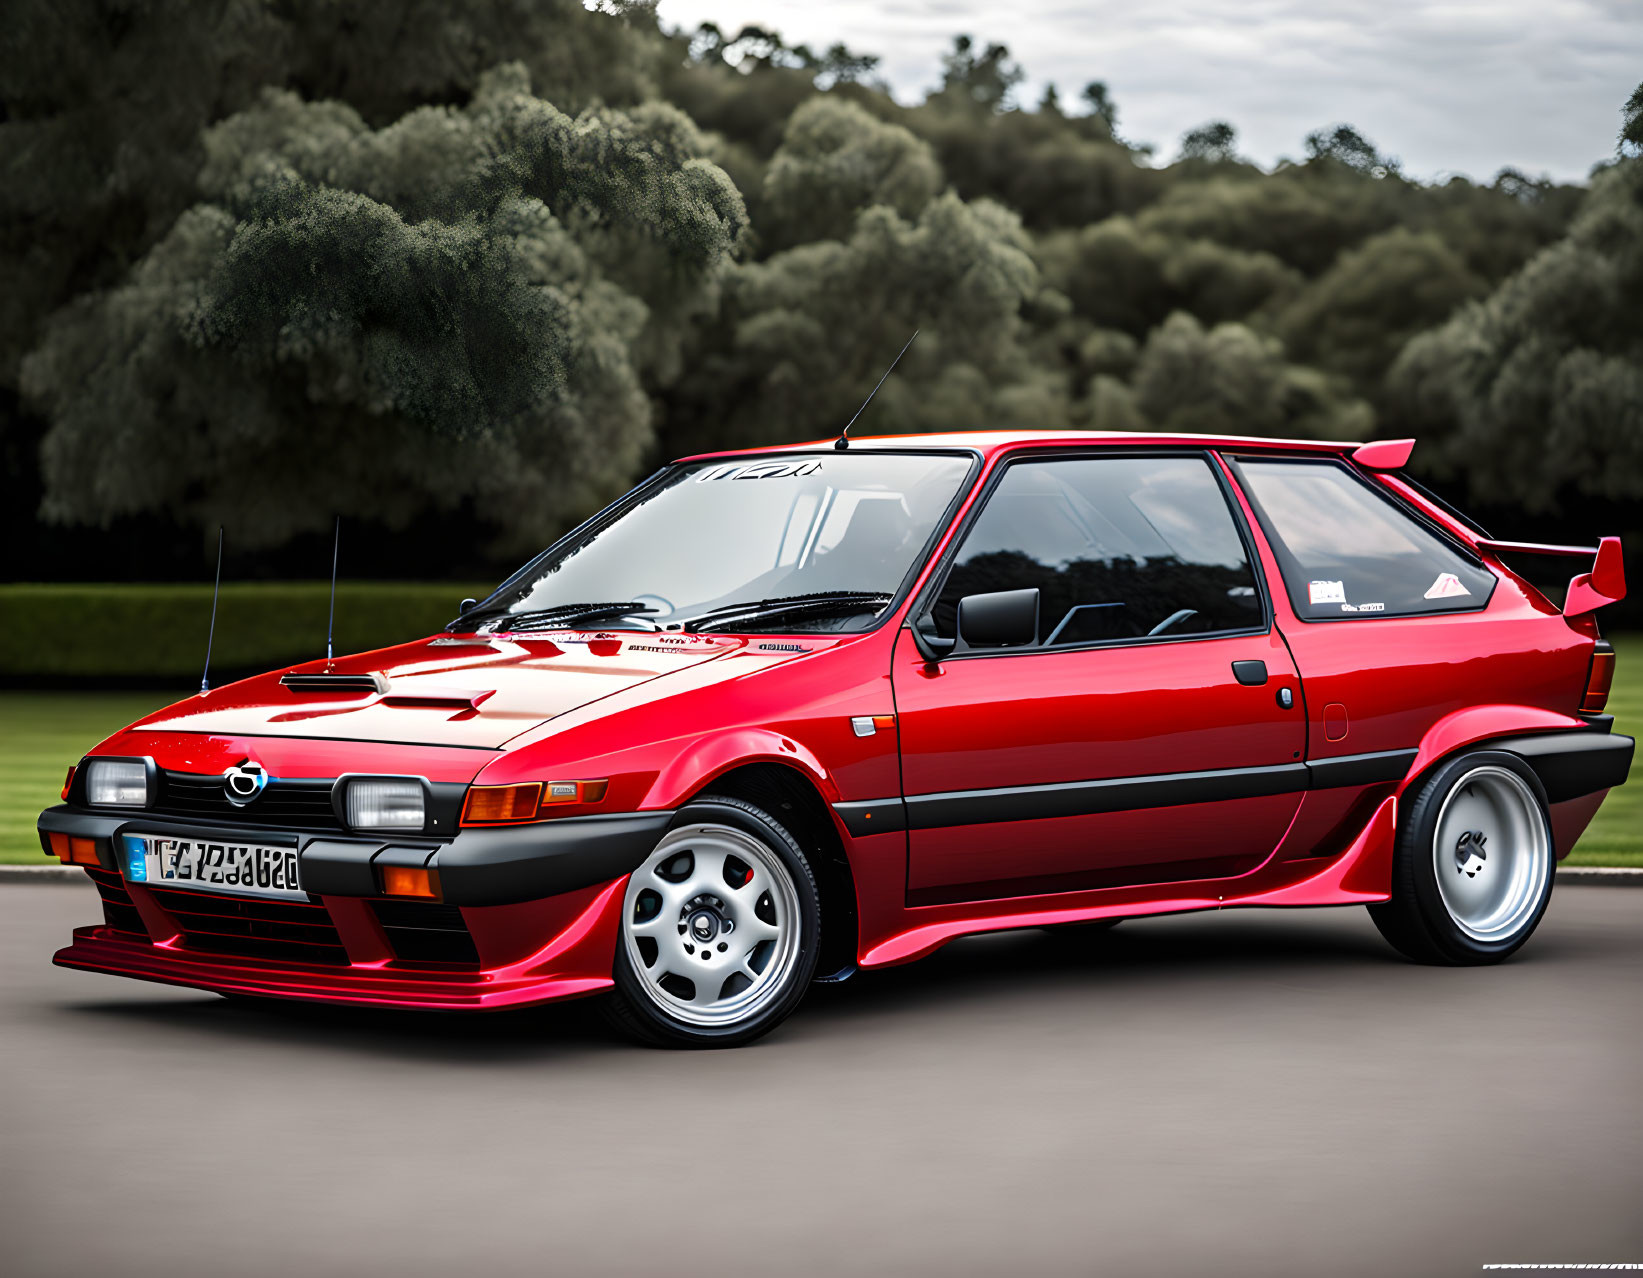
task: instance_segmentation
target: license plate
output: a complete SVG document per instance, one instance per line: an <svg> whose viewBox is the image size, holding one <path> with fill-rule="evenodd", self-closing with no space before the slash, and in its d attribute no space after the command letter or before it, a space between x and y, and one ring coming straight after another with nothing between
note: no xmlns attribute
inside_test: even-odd
<svg viewBox="0 0 1643 1278"><path fill-rule="evenodd" d="M300 885L296 849L224 841L126 835L126 877L132 881L180 888L281 897L308 900Z"/></svg>

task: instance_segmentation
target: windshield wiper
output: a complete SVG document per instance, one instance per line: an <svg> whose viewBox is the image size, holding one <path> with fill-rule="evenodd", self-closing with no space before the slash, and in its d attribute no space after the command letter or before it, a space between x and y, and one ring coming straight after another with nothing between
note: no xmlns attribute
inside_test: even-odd
<svg viewBox="0 0 1643 1278"><path fill-rule="evenodd" d="M685 621L681 628L686 631L706 631L733 627L751 621L792 614L827 615L879 610L894 598L892 594L883 592L827 591L726 605Z"/></svg>
<svg viewBox="0 0 1643 1278"><path fill-rule="evenodd" d="M490 622L499 622L498 629L513 631L543 630L563 627L570 628L592 621L653 613L655 609L636 601L620 602L588 602L559 605L549 608L510 614L503 610L478 614ZM470 614L458 620L464 627L474 624L477 614Z"/></svg>

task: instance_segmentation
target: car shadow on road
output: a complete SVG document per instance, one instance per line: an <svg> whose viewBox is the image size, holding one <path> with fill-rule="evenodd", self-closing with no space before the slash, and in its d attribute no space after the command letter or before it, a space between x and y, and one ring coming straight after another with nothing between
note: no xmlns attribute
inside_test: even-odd
<svg viewBox="0 0 1643 1278"><path fill-rule="evenodd" d="M847 1029L855 1019L874 1020L901 1009L991 1002L1012 989L1066 990L1074 1003L1112 987L1167 986L1205 978L1266 980L1398 962L1361 914L1332 911L1328 914L1209 914L1129 921L1116 929L1034 929L960 939L920 962L854 976L843 984L814 987L799 1015L812 1023ZM476 1014L362 1008L182 992L160 998L144 997L75 1003L66 1008L74 1013L243 1041L305 1045L445 1063L539 1061L626 1048L600 1014L594 999L537 1008Z"/></svg>

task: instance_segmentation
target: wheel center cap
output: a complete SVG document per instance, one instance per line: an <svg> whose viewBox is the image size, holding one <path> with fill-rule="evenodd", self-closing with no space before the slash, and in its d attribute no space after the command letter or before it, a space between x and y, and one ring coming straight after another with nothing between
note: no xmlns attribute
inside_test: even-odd
<svg viewBox="0 0 1643 1278"><path fill-rule="evenodd" d="M707 910L699 910L690 916L688 923L690 935L701 944L712 941L719 931L719 921L716 915Z"/></svg>
<svg viewBox="0 0 1643 1278"><path fill-rule="evenodd" d="M1474 878L1482 870L1487 859L1486 844L1486 836L1480 831L1466 831L1458 840L1455 851L1457 873L1463 873L1469 878Z"/></svg>

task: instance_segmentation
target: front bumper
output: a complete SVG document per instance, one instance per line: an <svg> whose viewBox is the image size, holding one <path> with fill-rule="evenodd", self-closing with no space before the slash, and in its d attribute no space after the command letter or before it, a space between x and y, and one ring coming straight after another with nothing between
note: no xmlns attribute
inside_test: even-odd
<svg viewBox="0 0 1643 1278"><path fill-rule="evenodd" d="M284 830L126 813L103 813L63 806L42 812L38 825L43 847L54 832L92 841L100 864L86 867L104 899L105 925L81 928L53 960L61 966L222 992L383 1007L485 1010L540 1003L591 994L609 988L625 878L650 853L674 814L664 811L562 819L532 825L465 829L451 840L397 840ZM296 848L307 902L298 904L127 880L118 853L124 833L238 841ZM404 908L443 910L440 927L473 944L464 962L423 962L406 954L400 940L419 921L393 918L384 911ZM443 899L431 907L382 897L378 869L391 864L437 869Z"/></svg>
<svg viewBox="0 0 1643 1278"><path fill-rule="evenodd" d="M37 823L43 850L50 854L49 834L58 833L94 841L102 868L120 873L119 840L125 833L236 841L297 848L300 880L310 896L372 897L381 893L377 874L385 865L436 869L445 903L461 906L499 905L541 899L626 875L641 864L668 827L674 812L662 810L558 819L524 825L465 828L449 840L302 832L130 812L94 812L61 804L43 811Z"/></svg>
<svg viewBox="0 0 1643 1278"><path fill-rule="evenodd" d="M58 966L214 991L342 1004L441 1010L496 1010L585 996L609 988L623 894L621 879L542 901L462 910L481 959L468 970L435 970L397 963L381 928L372 926L363 902L335 899L324 903L346 947L348 962L331 965L198 951L166 921L169 917L142 884L126 885L141 911L147 937L109 925L77 928L71 945L53 956Z"/></svg>

